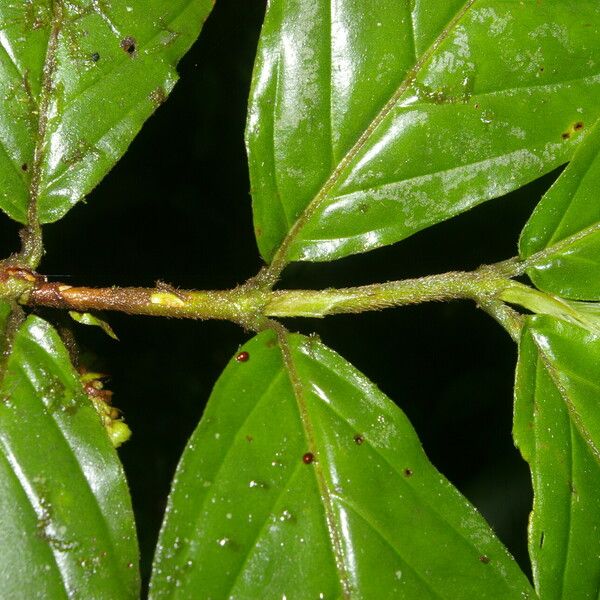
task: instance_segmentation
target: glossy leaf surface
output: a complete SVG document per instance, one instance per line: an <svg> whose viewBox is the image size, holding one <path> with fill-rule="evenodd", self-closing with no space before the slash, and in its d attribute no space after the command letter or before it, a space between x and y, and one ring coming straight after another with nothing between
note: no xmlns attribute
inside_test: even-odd
<svg viewBox="0 0 600 600"><path fill-rule="evenodd" d="M328 260L396 242L422 229L517 188L569 160L579 139L600 115L600 6L596 0L526 2L496 0L435 0L414 2L347 0L271 0L268 8L255 67L247 131L256 233L262 256L270 262L283 241L277 260Z"/></svg>
<svg viewBox="0 0 600 600"><path fill-rule="evenodd" d="M523 259L531 259L534 264L526 271L538 288L568 298L586 300L600 300L600 125L597 125L576 153L573 160L541 201L523 231L520 242L520 253Z"/></svg>
<svg viewBox="0 0 600 600"><path fill-rule="evenodd" d="M0 2L0 201L0 207L14 219L26 223L28 202L37 202L41 222L56 221L94 187L122 155L144 122L165 99L178 79L175 65L197 36L213 4L212 0L134 0L107 2L103 0L29 0Z"/></svg>
<svg viewBox="0 0 600 600"><path fill-rule="evenodd" d="M135 529L128 490L119 461L99 418L83 391L77 374L71 366L68 353L54 329L46 322L31 316L13 333L7 325L10 309L4 303L0 307L1 327L11 340L4 348L10 352L0 383L0 556L0 595L5 598L47 599L90 598L135 599L139 592L138 555Z"/></svg>
<svg viewBox="0 0 600 600"><path fill-rule="evenodd" d="M367 599L460 598L523 598L534 597L526 579L478 513L429 463L414 432L403 413L358 371L315 339L292 334L281 348L272 332L264 332L247 343L218 381L201 422L186 448L176 475L159 543L151 586L151 598L363 598Z"/></svg>
<svg viewBox="0 0 600 600"><path fill-rule="evenodd" d="M530 317L522 336L516 385L514 434L516 443L531 467L534 491L534 506L529 528L529 547L537 593L545 600L596 599L600 593L600 426L600 336L563 321L545 316Z"/></svg>

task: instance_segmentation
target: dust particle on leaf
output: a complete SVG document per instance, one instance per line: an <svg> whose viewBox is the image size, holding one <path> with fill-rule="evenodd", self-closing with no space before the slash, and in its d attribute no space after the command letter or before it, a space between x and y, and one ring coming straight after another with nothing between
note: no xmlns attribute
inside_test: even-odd
<svg viewBox="0 0 600 600"><path fill-rule="evenodd" d="M167 100L167 95L165 91L162 87L158 87L151 92L150 97L151 100L156 107L161 105Z"/></svg>

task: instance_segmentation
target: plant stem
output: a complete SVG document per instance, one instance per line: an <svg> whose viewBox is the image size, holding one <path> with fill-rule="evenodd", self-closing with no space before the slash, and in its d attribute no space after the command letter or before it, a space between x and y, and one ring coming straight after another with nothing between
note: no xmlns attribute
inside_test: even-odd
<svg viewBox="0 0 600 600"><path fill-rule="evenodd" d="M452 272L420 278L350 288L317 290L278 290L270 292L265 308L265 315L272 317L323 317L334 314L356 313L403 305L464 298L479 301L498 294L511 283L507 279L481 271L473 272Z"/></svg>
<svg viewBox="0 0 600 600"><path fill-rule="evenodd" d="M501 301L496 299L482 301L479 306L486 312L492 316L498 323L502 325L512 338L514 342L518 343L520 339L524 318L521 314Z"/></svg>
<svg viewBox="0 0 600 600"><path fill-rule="evenodd" d="M77 287L56 283L49 283L44 281L36 285L22 300L30 306L40 306L84 312L93 311L117 311L131 314L179 318L229 320L253 329L257 328L257 308L260 304L255 291L242 287L225 291L184 291L162 284L155 288L121 287L99 288Z"/></svg>
<svg viewBox="0 0 600 600"><path fill-rule="evenodd" d="M220 291L196 291L180 290L166 284L160 284L155 288L100 288L80 287L48 282L44 278L21 269L15 269L0 276L0 293L4 285L5 296L15 288L15 280L28 285L27 291L19 296L23 304L84 312L93 311L117 311L133 314L179 318L230 320L250 329L258 330L268 326L269 317L323 317L334 314L362 312L409 304L465 298L486 306L501 295L512 282L489 267L472 272L453 272L420 278L348 288L319 290L268 290L256 279L232 290Z"/></svg>

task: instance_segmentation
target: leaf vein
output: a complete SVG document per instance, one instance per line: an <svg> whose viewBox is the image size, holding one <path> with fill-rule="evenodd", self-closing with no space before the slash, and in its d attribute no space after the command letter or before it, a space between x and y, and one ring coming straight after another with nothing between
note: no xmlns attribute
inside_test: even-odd
<svg viewBox="0 0 600 600"><path fill-rule="evenodd" d="M477 0L468 0L451 20L404 78L395 92L363 132L355 143L336 167L322 187L308 204L287 234L276 252L269 268L270 274L273 279L277 278L285 266L287 259L287 253L291 244L311 216L317 209L332 188L337 182L346 166L351 162L368 140L373 132L394 108L398 100L414 81L418 73Z"/></svg>
<svg viewBox="0 0 600 600"><path fill-rule="evenodd" d="M341 525L337 519L333 506L333 494L329 487L323 471L322 458L313 463L316 480L325 514L325 519L343 596L345 600L349 600L352 596L352 589L341 539ZM298 374L289 343L288 332L281 326L277 331L278 338L284 364L292 386L300 417L309 449L313 454L317 452L314 429L304 394L304 385Z"/></svg>

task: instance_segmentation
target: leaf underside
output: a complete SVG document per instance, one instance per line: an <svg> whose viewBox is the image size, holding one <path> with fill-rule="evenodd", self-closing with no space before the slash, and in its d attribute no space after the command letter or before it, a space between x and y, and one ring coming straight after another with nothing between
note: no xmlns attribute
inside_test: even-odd
<svg viewBox="0 0 600 600"><path fill-rule="evenodd" d="M529 318L521 339L515 391L515 414L514 435L516 443L531 467L534 492L534 505L529 527L529 548L537 593L544 600L597 599L600 593L600 415L600 336L563 321L545 316L534 316Z"/></svg>
<svg viewBox="0 0 600 600"><path fill-rule="evenodd" d="M346 361L314 339L291 334L280 345L272 332L264 332L247 343L237 360L232 360L216 385L200 425L188 443L174 481L154 563L150 598L376 598L513 598L534 597L526 579L478 513L429 463L411 426L399 409Z"/></svg>
<svg viewBox="0 0 600 600"><path fill-rule="evenodd" d="M166 98L177 80L176 64L195 39L213 4L212 0L129 0L125 2L109 2L105 0L28 0L0 3L0 96L3 100L0 116L0 208L16 221L27 222L30 202L37 205L37 217L44 223L58 220L100 181L123 154L145 121Z"/></svg>
<svg viewBox="0 0 600 600"><path fill-rule="evenodd" d="M4 352L9 354L2 368L0 384L0 553L0 595L4 598L99 598L132 599L138 597L139 585L137 540L127 486L119 461L97 414L83 390L77 374L72 368L68 353L55 330L43 320L30 316L20 325L15 323L9 306L3 303L0 307L0 325L3 331Z"/></svg>
<svg viewBox="0 0 600 600"><path fill-rule="evenodd" d="M261 254L268 261L329 260L393 243L489 199L506 194L569 160L577 144L600 114L600 5L595 0L527 2L500 0L444 0L421 2L342 0L270 0L262 32L253 79L246 138L248 147L256 234Z"/></svg>

